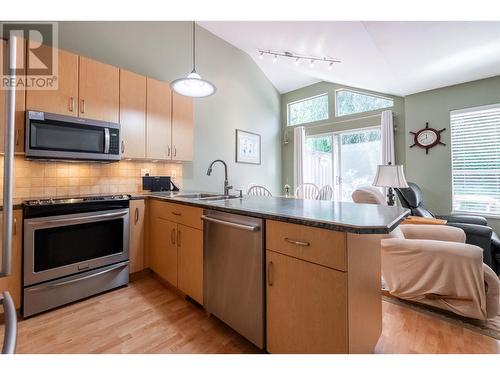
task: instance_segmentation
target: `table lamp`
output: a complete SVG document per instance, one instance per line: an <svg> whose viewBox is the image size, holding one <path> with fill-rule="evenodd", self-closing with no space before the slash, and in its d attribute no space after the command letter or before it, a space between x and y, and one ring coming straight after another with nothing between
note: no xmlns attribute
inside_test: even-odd
<svg viewBox="0 0 500 375"><path fill-rule="evenodd" d="M387 202L389 206L393 206L395 202L393 188L407 188L409 187L406 181L402 165L393 165L390 163L387 165L378 165L376 175L372 185L377 187L381 187L388 188L387 198Z"/></svg>

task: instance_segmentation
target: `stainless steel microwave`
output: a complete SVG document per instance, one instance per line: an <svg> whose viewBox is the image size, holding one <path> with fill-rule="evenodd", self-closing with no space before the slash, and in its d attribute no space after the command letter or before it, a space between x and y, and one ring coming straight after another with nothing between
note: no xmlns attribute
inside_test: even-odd
<svg viewBox="0 0 500 375"><path fill-rule="evenodd" d="M119 124L101 121L36 111L28 110L26 114L25 143L25 158L30 159L43 159L50 160L55 159L97 161L119 161L121 137Z"/></svg>

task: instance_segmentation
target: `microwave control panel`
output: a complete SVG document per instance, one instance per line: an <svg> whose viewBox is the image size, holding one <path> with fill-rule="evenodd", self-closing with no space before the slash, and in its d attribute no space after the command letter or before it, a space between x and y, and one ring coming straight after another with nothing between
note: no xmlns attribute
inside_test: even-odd
<svg viewBox="0 0 500 375"><path fill-rule="evenodd" d="M109 128L110 138L109 153L112 154L119 154L120 143L119 136L119 129L115 129Z"/></svg>

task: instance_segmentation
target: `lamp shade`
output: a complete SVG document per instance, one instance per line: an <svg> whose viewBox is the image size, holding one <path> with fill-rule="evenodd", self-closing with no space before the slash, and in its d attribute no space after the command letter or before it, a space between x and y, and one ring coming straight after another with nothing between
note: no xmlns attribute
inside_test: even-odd
<svg viewBox="0 0 500 375"><path fill-rule="evenodd" d="M378 165L376 175L372 186L383 187L407 188L409 187L406 181L402 165Z"/></svg>
<svg viewBox="0 0 500 375"><path fill-rule="evenodd" d="M216 92L216 88L214 84L207 80L202 79L200 75L196 71L196 26L194 20L192 23L192 35L193 39L192 44L192 49L193 67L191 73L184 77L174 80L170 85L171 89L181 95L190 97L199 98L210 96Z"/></svg>
<svg viewBox="0 0 500 375"><path fill-rule="evenodd" d="M212 95L216 92L216 87L210 82L201 78L194 70L188 76L184 78L180 78L172 82L170 85L173 90L178 93L185 96L198 98L205 97Z"/></svg>

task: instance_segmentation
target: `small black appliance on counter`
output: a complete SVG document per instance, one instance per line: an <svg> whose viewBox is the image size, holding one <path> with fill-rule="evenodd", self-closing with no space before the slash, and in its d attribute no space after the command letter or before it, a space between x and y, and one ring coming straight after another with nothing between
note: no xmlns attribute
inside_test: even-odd
<svg viewBox="0 0 500 375"><path fill-rule="evenodd" d="M149 176L147 175L142 177L143 186L143 190L147 190L155 192L162 191L179 191L179 189L171 180L171 176Z"/></svg>

